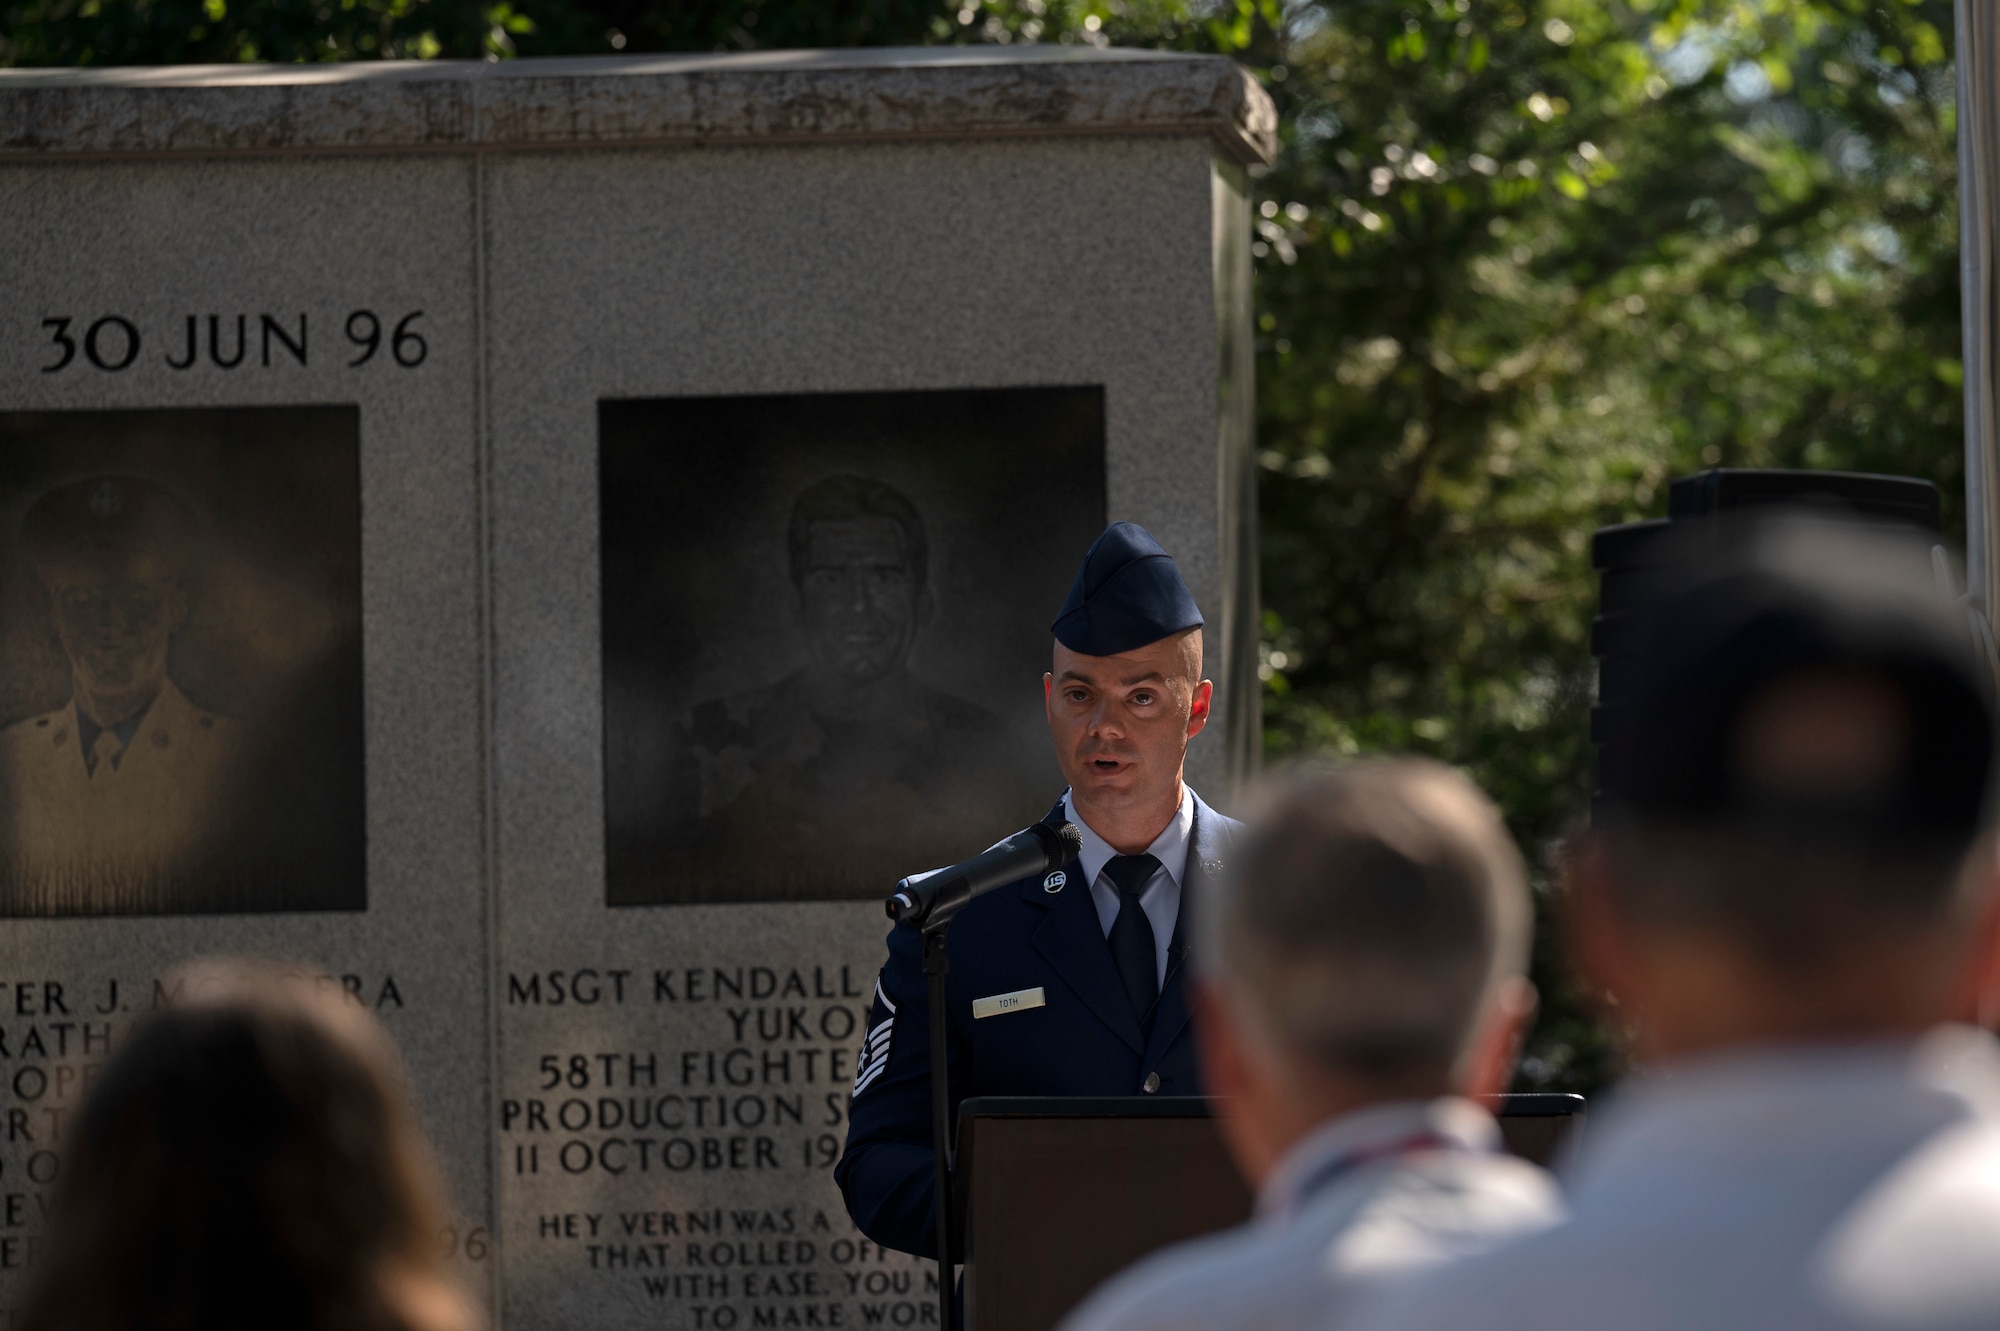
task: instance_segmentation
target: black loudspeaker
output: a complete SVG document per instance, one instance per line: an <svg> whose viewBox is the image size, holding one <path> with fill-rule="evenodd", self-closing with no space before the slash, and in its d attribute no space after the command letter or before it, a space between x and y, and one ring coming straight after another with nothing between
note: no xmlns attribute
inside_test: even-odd
<svg viewBox="0 0 2000 1331"><path fill-rule="evenodd" d="M1591 717L1591 738L1598 759L1599 787L1593 799L1593 821L1607 794L1602 783L1605 748L1617 731L1620 710L1632 705L1643 656L1642 626L1646 612L1674 588L1691 554L1701 549L1701 533L1724 514L1790 508L1832 519L1860 523L1893 523L1919 528L1935 536L1941 533L1940 496L1932 482L1913 478L1854 473L1748 469L1714 469L1670 482L1667 517L1604 527L1593 534L1591 551L1600 591L1598 612L1592 622L1590 647L1598 668L1598 693Z"/></svg>

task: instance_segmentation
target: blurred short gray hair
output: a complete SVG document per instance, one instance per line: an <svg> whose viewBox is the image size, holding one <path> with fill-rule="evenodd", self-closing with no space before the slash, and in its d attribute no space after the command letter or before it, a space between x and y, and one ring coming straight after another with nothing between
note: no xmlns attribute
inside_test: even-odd
<svg viewBox="0 0 2000 1331"><path fill-rule="evenodd" d="M1373 1086L1430 1092L1446 1089L1459 1071L1494 986L1525 971L1533 930L1525 866L1494 805L1463 774L1432 760L1405 758L1357 762L1337 769L1301 769L1275 783L1236 852L1234 863L1198 917L1204 945L1198 953L1211 977L1241 995L1275 1040L1337 1075Z"/></svg>

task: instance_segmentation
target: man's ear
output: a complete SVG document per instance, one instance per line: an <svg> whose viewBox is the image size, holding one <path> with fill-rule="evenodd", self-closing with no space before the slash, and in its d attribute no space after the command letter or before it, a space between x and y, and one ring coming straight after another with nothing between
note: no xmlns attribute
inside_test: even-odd
<svg viewBox="0 0 2000 1331"><path fill-rule="evenodd" d="M2000 841L1990 837L1982 840L1969 857L1967 872L1971 877L1964 887L1972 905L1969 934L1973 954L1968 958L1966 982L1972 993L1965 1005L1966 1017L1987 1030L2000 1030Z"/></svg>
<svg viewBox="0 0 2000 1331"><path fill-rule="evenodd" d="M1191 698L1189 727L1187 733L1190 739L1206 726L1211 714L1213 685L1211 681L1204 679L1196 684Z"/></svg>
<svg viewBox="0 0 2000 1331"><path fill-rule="evenodd" d="M1628 934L1614 900L1614 865L1600 838L1586 834L1564 864L1561 920L1573 967L1599 1001L1615 1008L1625 1002L1634 967Z"/></svg>
<svg viewBox="0 0 2000 1331"><path fill-rule="evenodd" d="M1521 1045L1538 1007L1538 995L1532 983L1517 975L1501 982L1487 1000L1461 1078L1460 1092L1470 1098L1503 1093L1511 1081Z"/></svg>
<svg viewBox="0 0 2000 1331"><path fill-rule="evenodd" d="M1223 996L1211 982L1196 979L1191 985L1192 1013L1197 1035L1196 1046L1202 1067L1204 1084L1212 1097L1232 1097L1241 1094L1246 1081L1241 1052L1229 1021Z"/></svg>
<svg viewBox="0 0 2000 1331"><path fill-rule="evenodd" d="M1216 1125L1239 1172L1254 1188L1263 1185L1291 1140L1273 1117L1284 1117L1290 1097L1271 1078L1273 1068L1267 1063L1260 1065L1248 1042L1256 1038L1245 1027L1228 994L1212 982L1196 981L1191 992L1198 1053L1205 1090L1216 1104Z"/></svg>

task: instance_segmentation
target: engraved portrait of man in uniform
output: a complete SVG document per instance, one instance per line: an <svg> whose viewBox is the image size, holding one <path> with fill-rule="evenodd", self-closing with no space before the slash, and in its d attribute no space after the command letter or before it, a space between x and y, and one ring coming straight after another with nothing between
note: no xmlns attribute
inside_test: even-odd
<svg viewBox="0 0 2000 1331"><path fill-rule="evenodd" d="M1006 392L835 395L724 400L605 404L606 714L608 901L622 906L696 900L816 899L876 895L904 874L970 854L1037 815L1049 777L1032 723L1040 718L1037 651L1046 635L1020 590L1065 576L1043 552L1089 538L1102 509L1101 407L1095 390L1013 390ZM1076 494L1026 518L979 502L1039 451L1043 464L1079 474ZM659 447L660 429L678 415L684 447ZM667 522L658 505L673 493L686 508ZM662 613L626 620L649 601Z"/></svg>
<svg viewBox="0 0 2000 1331"><path fill-rule="evenodd" d="M928 535L922 518L907 498L883 481L837 474L808 487L794 502L788 525L788 566L808 661L776 684L695 706L684 741L698 768L698 817L725 821L750 836L760 827L783 826L812 841L816 855L874 838L876 828L925 820L940 824L978 807L984 774L952 764L954 753L1010 760L1006 728L991 711L922 681L908 666L918 636L935 612L927 571Z"/></svg>
<svg viewBox="0 0 2000 1331"><path fill-rule="evenodd" d="M325 690L359 683L333 597L273 579L289 571L257 558L285 518L297 538L324 527L278 511L306 488L279 476L286 448L264 434L283 414L260 409L247 418L227 412L91 412L0 415L0 512L19 514L5 544L5 596L0 598L0 718L0 914L127 914L314 909L362 904L358 850L358 734L343 742L342 708ZM314 436L336 435L352 414L331 408L337 420L287 421L312 473L342 472L338 457L330 470ZM258 466L231 466L239 447L262 449ZM348 563L335 549L322 553L336 572ZM342 496L322 494L320 502L337 511Z"/></svg>
<svg viewBox="0 0 2000 1331"><path fill-rule="evenodd" d="M29 566L42 585L70 676L70 696L63 706L0 729L0 776L9 792L13 854L26 872L51 884L75 883L96 895L120 896L200 855L239 771L236 723L192 703L170 676L170 645L189 619L190 595L187 577L199 537L196 519L188 505L165 486L137 475L98 475L60 485L33 502L23 523L20 541Z"/></svg>

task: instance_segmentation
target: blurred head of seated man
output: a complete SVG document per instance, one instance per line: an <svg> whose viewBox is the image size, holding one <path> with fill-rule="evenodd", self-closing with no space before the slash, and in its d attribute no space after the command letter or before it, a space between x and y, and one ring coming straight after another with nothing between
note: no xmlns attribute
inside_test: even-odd
<svg viewBox="0 0 2000 1331"><path fill-rule="evenodd" d="M1465 1266L1379 1311L1382 1327L1763 1328L1940 1330L2000 1326L2000 1050L1973 1022L1990 1018L1996 955L1996 881L1989 808L1994 716L1963 614L1934 593L1927 541L1799 516L1712 535L1683 588L1652 612L1639 703L1618 719L1604 754L1600 821L1573 859L1568 910L1576 955L1640 1067L1586 1130L1569 1185L1574 1218L1566 1226Z"/></svg>
<svg viewBox="0 0 2000 1331"><path fill-rule="evenodd" d="M1347 1307L1360 1292L1556 1222L1561 1208L1553 1182L1540 1168L1500 1152L1496 1123L1471 1097L1502 1090L1535 995L1524 976L1533 924L1522 861L1492 804L1460 773L1431 761L1401 758L1295 774L1277 786L1241 843L1236 863L1203 907L1198 1024L1203 1063L1229 1149L1258 1192L1257 1218L1239 1229L1164 1251L1111 1282L1071 1318L1069 1331L1306 1327Z"/></svg>

